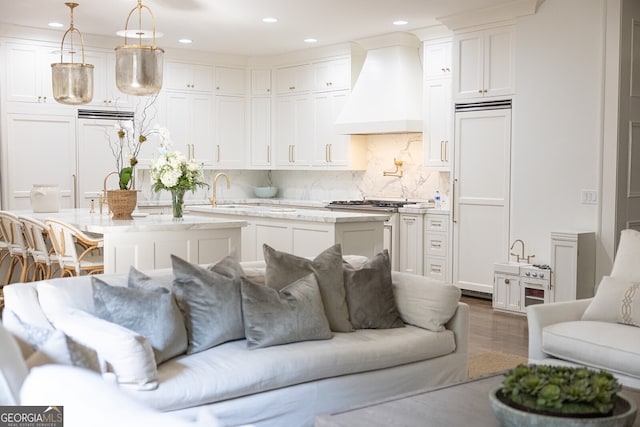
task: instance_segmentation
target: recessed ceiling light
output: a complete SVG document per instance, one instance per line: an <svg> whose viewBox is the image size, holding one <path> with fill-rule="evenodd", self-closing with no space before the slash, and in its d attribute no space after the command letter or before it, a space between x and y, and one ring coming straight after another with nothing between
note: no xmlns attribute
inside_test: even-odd
<svg viewBox="0 0 640 427"><path fill-rule="evenodd" d="M274 23L278 22L278 19L274 17L266 17L262 19L262 22L269 23Z"/></svg>
<svg viewBox="0 0 640 427"><path fill-rule="evenodd" d="M398 26L407 25L408 23L408 21L404 20L397 20L393 22L393 24Z"/></svg>
<svg viewBox="0 0 640 427"><path fill-rule="evenodd" d="M56 22L52 22L48 23L48 26L54 28L60 28L64 26L62 23Z"/></svg>
<svg viewBox="0 0 640 427"><path fill-rule="evenodd" d="M137 29L129 29L127 30L120 30L115 33L120 37L137 38L148 39L153 38L153 30ZM161 38L163 35L163 33L156 31L154 36L157 38Z"/></svg>
<svg viewBox="0 0 640 427"><path fill-rule="evenodd" d="M179 39L178 42L184 44L189 44L193 42L191 39L185 38L181 38L183 39Z"/></svg>
<svg viewBox="0 0 640 427"><path fill-rule="evenodd" d="M314 38L307 38L303 40L305 41L303 42L310 43L316 43L318 40Z"/></svg>

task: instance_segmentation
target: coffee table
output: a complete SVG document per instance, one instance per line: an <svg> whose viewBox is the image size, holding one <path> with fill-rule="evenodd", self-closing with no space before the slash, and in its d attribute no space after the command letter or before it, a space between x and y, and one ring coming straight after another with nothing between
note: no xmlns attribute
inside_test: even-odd
<svg viewBox="0 0 640 427"><path fill-rule="evenodd" d="M333 414L317 416L315 420L315 427L444 427L463 426L486 427L501 427L491 410L488 394L495 387L500 385L504 377L503 372L461 383L424 391L411 393L386 401L374 403L350 410ZM640 407L640 390L623 388L622 394L631 399ZM640 427L640 416L635 421L632 427Z"/></svg>

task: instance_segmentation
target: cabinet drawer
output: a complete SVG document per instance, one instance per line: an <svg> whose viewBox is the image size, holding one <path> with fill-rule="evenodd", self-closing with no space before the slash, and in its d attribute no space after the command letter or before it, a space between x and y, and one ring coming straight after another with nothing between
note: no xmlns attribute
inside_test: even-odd
<svg viewBox="0 0 640 427"><path fill-rule="evenodd" d="M426 232L446 232L448 229L448 216L444 215L426 215Z"/></svg>
<svg viewBox="0 0 640 427"><path fill-rule="evenodd" d="M425 246L427 255L434 256L446 256L448 252L448 248L447 233L427 233L426 235Z"/></svg>
<svg viewBox="0 0 640 427"><path fill-rule="evenodd" d="M446 281L448 276L447 265L446 258L434 257L426 257L426 263L424 273L425 276L438 280Z"/></svg>

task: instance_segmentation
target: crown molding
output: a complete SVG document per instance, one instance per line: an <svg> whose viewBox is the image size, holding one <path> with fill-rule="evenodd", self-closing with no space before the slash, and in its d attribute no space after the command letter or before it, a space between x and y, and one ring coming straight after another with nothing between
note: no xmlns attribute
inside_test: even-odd
<svg viewBox="0 0 640 427"><path fill-rule="evenodd" d="M437 20L443 24L452 31L456 31L464 28L504 21L512 20L518 17L535 14L540 5L545 0L511 0L490 7L472 10L437 18Z"/></svg>

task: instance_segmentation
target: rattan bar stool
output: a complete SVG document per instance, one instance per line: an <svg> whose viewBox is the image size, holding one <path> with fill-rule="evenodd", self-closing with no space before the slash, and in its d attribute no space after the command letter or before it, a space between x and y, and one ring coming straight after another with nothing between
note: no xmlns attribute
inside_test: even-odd
<svg viewBox="0 0 640 427"><path fill-rule="evenodd" d="M19 216L20 221L22 222L24 235L28 253L30 257L30 262L28 263L26 281L46 280L53 276L52 267L52 255L54 251L49 239L48 226L44 223L34 218L23 216ZM31 277L28 272L32 272Z"/></svg>
<svg viewBox="0 0 640 427"><path fill-rule="evenodd" d="M49 229L49 237L55 253L54 258L60 266L61 274L62 277L73 276L79 276L83 274L96 274L104 272L104 260L102 250L104 243L103 238L97 238L88 235L72 225L55 219L45 219L45 223Z"/></svg>
<svg viewBox="0 0 640 427"><path fill-rule="evenodd" d="M0 211L0 232L3 237L3 241L7 243L8 253L9 251L10 262L4 282L6 284L10 283L14 275L16 266L20 267L20 275L18 281L23 282L26 280L28 255L23 233L22 224L18 216L8 211Z"/></svg>

